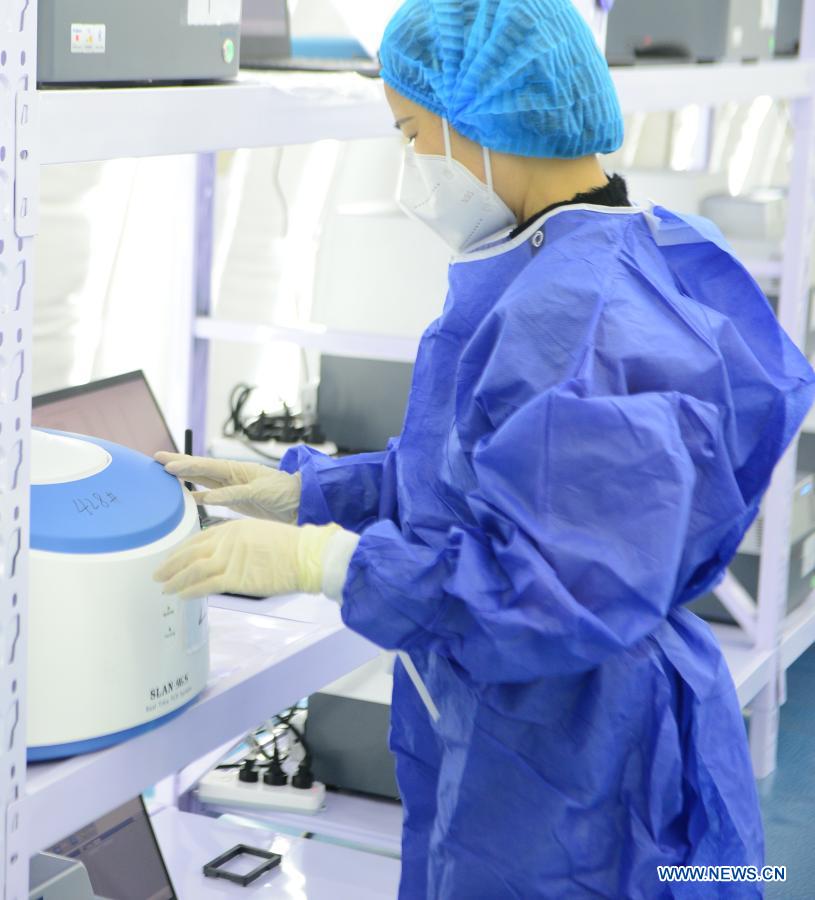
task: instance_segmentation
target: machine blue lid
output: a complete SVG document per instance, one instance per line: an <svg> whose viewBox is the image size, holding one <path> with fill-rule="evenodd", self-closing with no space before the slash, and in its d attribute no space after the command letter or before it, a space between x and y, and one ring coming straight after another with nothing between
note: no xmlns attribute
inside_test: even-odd
<svg viewBox="0 0 815 900"><path fill-rule="evenodd" d="M45 433L87 442L101 448L110 455L110 462L99 472L80 479L55 483L31 483L31 549L76 554L112 553L134 549L153 543L172 532L182 520L184 512L184 492L176 478L167 474L161 465L144 455L123 446L95 438L42 429Z"/></svg>

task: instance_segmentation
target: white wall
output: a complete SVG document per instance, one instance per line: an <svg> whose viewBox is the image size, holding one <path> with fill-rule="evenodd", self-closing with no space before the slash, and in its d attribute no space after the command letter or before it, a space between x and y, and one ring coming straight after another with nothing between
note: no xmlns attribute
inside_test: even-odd
<svg viewBox="0 0 815 900"><path fill-rule="evenodd" d="M341 34L347 34L355 36L372 56L378 49L382 33L393 14L401 4L402 0L288 0L291 12L292 33L297 36L313 35L318 36Z"/></svg>
<svg viewBox="0 0 815 900"><path fill-rule="evenodd" d="M33 387L36 394L139 368L144 369L176 431L183 430L186 406L172 389L179 381L178 341L187 339L188 328L179 324L190 294L194 165L192 156L51 167L43 169L41 223L37 246Z"/></svg>
<svg viewBox="0 0 815 900"><path fill-rule="evenodd" d="M193 276L193 222L196 164L194 156L180 156L160 159L139 160L135 168L129 200L114 268L109 281L100 341L93 373L95 378L140 368L144 370L162 404L177 441L182 439L187 420L186 380L188 375L185 363L189 334L188 318Z"/></svg>

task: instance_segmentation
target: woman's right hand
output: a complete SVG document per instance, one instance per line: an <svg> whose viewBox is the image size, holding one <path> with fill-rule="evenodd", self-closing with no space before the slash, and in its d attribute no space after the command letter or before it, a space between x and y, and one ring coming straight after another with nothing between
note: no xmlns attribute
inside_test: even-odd
<svg viewBox="0 0 815 900"><path fill-rule="evenodd" d="M290 523L297 522L301 492L301 474L292 475L264 465L206 458L162 451L155 454L156 461L163 465L168 473L186 481L196 482L207 490L192 492L196 503L227 507L248 516Z"/></svg>

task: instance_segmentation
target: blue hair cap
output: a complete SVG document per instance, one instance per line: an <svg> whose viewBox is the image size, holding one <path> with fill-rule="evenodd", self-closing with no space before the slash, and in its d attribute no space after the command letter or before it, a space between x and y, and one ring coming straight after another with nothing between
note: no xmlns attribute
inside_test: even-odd
<svg viewBox="0 0 815 900"><path fill-rule="evenodd" d="M398 93L448 120L459 133L492 150L529 157L572 158L617 150L624 140L622 115L608 66L586 22L570 0L405 0L388 25L380 49L381 73L385 82Z"/></svg>

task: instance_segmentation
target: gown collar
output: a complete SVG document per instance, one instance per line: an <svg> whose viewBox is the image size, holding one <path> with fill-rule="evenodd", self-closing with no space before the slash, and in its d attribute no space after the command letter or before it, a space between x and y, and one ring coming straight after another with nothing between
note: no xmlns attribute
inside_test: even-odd
<svg viewBox="0 0 815 900"><path fill-rule="evenodd" d="M532 239L534 244L536 234L541 231L544 225L554 217L572 211L582 211L610 215L639 215L648 211L636 205L617 207L584 203L575 204L563 205L542 214L533 220L515 237L510 237L513 229L508 229L487 239L473 249L452 257L450 265L455 265L479 261L496 257L514 250Z"/></svg>

